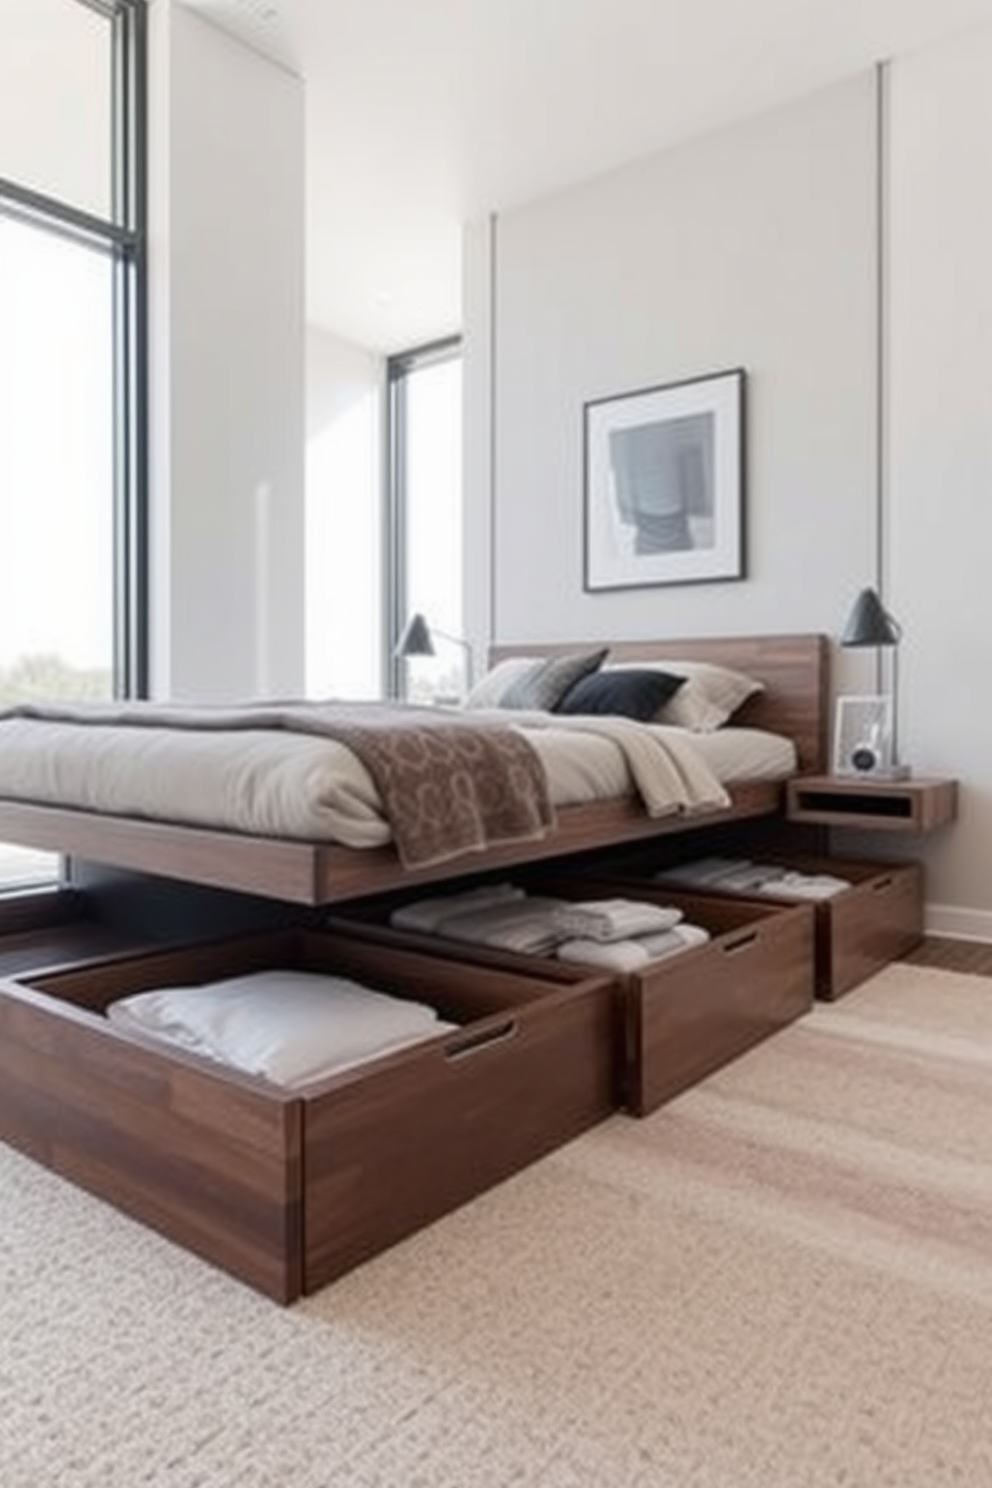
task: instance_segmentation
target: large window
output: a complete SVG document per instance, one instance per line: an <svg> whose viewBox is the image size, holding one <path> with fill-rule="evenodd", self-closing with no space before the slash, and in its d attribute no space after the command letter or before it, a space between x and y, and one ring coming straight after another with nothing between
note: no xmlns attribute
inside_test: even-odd
<svg viewBox="0 0 992 1488"><path fill-rule="evenodd" d="M399 638L411 616L423 616L434 653L412 655L404 660L393 659L393 690L413 701L463 697L469 683L469 652L464 637L462 581L462 366L460 342L451 340L389 359L391 565L389 634Z"/></svg>
<svg viewBox="0 0 992 1488"><path fill-rule="evenodd" d="M0 0L0 702L138 694L145 690L144 585L144 102L144 0ZM56 874L56 859L0 845L0 889Z"/></svg>

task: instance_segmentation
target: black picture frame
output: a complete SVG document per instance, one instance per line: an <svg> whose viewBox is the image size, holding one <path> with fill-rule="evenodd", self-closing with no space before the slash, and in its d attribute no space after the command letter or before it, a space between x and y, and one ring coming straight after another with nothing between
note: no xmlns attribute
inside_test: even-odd
<svg viewBox="0 0 992 1488"><path fill-rule="evenodd" d="M584 514L584 590L591 591L735 580L745 577L745 369L735 369L585 402L583 426Z"/></svg>

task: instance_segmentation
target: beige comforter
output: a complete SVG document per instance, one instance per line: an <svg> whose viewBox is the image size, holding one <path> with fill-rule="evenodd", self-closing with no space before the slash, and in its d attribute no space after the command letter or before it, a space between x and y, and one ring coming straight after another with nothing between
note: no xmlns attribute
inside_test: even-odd
<svg viewBox="0 0 992 1488"><path fill-rule="evenodd" d="M391 840L391 829L372 777L356 754L321 727L324 705L295 704L287 708L232 709L155 704L61 707L51 716L22 716L20 709L0 713L0 797L265 835L333 842L359 848L379 846ZM729 797L716 775L682 731L641 725L628 720L515 713L510 724L530 742L546 772L550 798L555 806L638 793L649 815L696 814L727 805ZM476 716L507 725L506 711Z"/></svg>

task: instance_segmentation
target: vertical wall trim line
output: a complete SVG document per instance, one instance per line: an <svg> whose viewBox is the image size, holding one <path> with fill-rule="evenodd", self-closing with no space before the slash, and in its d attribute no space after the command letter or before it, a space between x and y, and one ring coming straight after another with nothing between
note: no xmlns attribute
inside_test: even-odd
<svg viewBox="0 0 992 1488"><path fill-rule="evenodd" d="M887 603L889 556L887 552L888 530L888 390L887 341L888 321L886 256L888 235L887 208L887 62L881 61L875 66L875 116L876 180L875 288L876 308L875 341L876 379L875 436L875 585L883 603ZM883 690L881 651L876 654L877 688Z"/></svg>
<svg viewBox="0 0 992 1488"><path fill-rule="evenodd" d="M489 277L489 417L488 421L489 461L488 479L489 483L489 641L491 645L497 638L497 597L496 588L497 566L496 549L497 527L497 252L497 214L491 213L489 219L488 265Z"/></svg>

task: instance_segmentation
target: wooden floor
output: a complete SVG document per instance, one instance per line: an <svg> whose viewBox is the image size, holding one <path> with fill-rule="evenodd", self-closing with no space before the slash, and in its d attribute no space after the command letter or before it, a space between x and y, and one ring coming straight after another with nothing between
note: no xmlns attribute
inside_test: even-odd
<svg viewBox="0 0 992 1488"><path fill-rule="evenodd" d="M982 976L992 976L992 944L928 936L915 950L902 958L909 963Z"/></svg>

